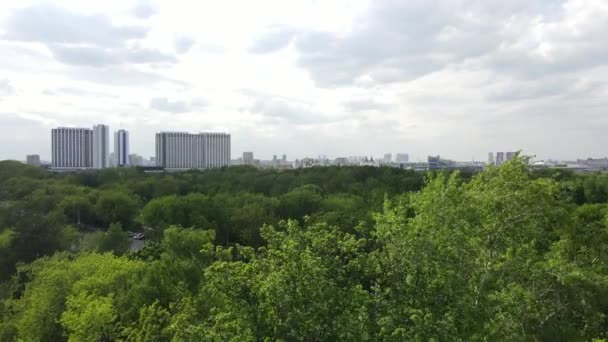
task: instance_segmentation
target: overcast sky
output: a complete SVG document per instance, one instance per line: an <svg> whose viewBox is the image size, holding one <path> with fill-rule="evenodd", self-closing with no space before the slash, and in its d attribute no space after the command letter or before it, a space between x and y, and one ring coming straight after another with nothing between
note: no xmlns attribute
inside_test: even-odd
<svg viewBox="0 0 608 342"><path fill-rule="evenodd" d="M522 150L539 158L607 157L608 151L608 0L465 0L455 1L402 0L394 1L375 0L137 1L87 1L77 0L23 1L0 1L0 159L24 159L25 154L39 153L44 160L50 157L50 129L59 126L91 127L95 123L107 123L113 131L121 127L130 130L131 152L149 156L154 154L154 132L163 130L231 132L233 159L249 150L262 159L286 153L289 159L325 154L329 157L407 152L417 160L432 154L459 160L486 159L489 151Z"/></svg>

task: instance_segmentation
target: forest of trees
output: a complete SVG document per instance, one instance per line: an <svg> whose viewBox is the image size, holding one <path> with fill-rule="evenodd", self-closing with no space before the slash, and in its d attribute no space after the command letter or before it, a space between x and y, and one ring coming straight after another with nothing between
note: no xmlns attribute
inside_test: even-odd
<svg viewBox="0 0 608 342"><path fill-rule="evenodd" d="M419 172L391 168L335 167L280 171L235 167L204 171L147 174L136 168L73 173L53 173L11 161L0 162L0 341L351 341L458 340L462 341L533 340L551 341L606 340L608 336L608 174L578 175L560 170L532 171L520 157L478 174ZM127 230L145 233L145 248L130 253Z"/></svg>

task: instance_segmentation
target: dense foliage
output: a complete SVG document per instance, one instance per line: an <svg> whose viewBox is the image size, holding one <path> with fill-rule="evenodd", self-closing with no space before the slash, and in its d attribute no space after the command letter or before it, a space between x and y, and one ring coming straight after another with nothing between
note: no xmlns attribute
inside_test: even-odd
<svg viewBox="0 0 608 342"><path fill-rule="evenodd" d="M499 168L492 168L474 176L457 173L425 174L390 168L318 168L290 171L263 171L250 168L231 168L201 172L146 174L137 169L120 169L86 173L54 174L12 162L0 162L0 341L164 341L345 340L349 341L456 340L587 340L608 338L608 175L576 175L561 171L531 172L519 157ZM126 230L145 232L146 246L137 252L129 252Z"/></svg>

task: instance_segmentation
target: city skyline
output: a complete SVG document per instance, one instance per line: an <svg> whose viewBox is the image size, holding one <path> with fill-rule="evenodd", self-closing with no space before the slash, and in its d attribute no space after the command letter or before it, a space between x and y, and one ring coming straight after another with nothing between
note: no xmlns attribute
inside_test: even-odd
<svg viewBox="0 0 608 342"><path fill-rule="evenodd" d="M0 3L0 159L21 159L28 154L39 153L43 159L50 159L47 131L56 126L84 126L99 121L134 132L130 142L131 149L147 156L154 155L154 133L160 131L228 131L233 134L232 159L242 151L253 151L264 160L283 152L295 159L310 156L381 155L406 150L413 160L439 154L458 160L487 160L487 151L522 150L541 159L601 158L608 155L608 95L608 49L604 41L608 26L608 3L604 1L554 0L461 2L343 0L329 2L261 0L254 2L230 1L181 4L160 0L89 2L66 0L19 0Z"/></svg>
<svg viewBox="0 0 608 342"><path fill-rule="evenodd" d="M459 161L437 155L428 155L426 161L416 160L409 160L409 154L402 152L396 154L394 158L392 153L386 153L381 157L367 156L329 157L320 153L316 159L308 157L291 161L283 153L280 159L275 153L271 160L256 159L253 151L242 151L242 157L232 159L231 134L218 132L203 132L195 133L171 131L163 131L155 133L155 156L148 160L137 154L129 154L129 132L123 129L117 130L114 134L114 152L109 155L109 126L102 124L95 124L92 129L58 127L51 130L52 159L50 166L41 160L39 155L27 155L25 162L31 165L49 167L56 171L69 170L100 169L110 167L146 167L148 171L157 172L161 170L173 171L197 169L209 169L230 166L240 166L245 165L264 168L292 169L320 166L384 166L404 168L420 171L430 170L461 169L472 171L480 171L491 165L500 166L515 158L519 154L526 157L525 162L532 167L544 168L548 167L569 169L576 172L594 172L608 170L608 158L591 158L566 161L538 160L532 156L523 154L519 151L507 151L489 152L487 161L472 160L468 161Z"/></svg>

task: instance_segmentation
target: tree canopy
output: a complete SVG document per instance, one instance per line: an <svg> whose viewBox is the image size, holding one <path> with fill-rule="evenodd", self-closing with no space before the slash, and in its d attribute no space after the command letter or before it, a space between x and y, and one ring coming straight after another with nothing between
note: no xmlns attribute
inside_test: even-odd
<svg viewBox="0 0 608 342"><path fill-rule="evenodd" d="M457 172L418 174L409 171L379 168L328 168L280 172L238 168L176 174L147 175L135 169L57 175L31 170L19 173L19 165L0 163L1 186L0 213L0 264L3 270L0 288L0 340L5 341L305 341L334 340L357 341L450 340L468 341L527 340L555 341L604 340L608 339L608 205L601 193L608 180L605 174L578 175L534 172L518 157L500 167L491 167L480 174L463 176ZM146 234L145 248L129 253L127 229Z"/></svg>

